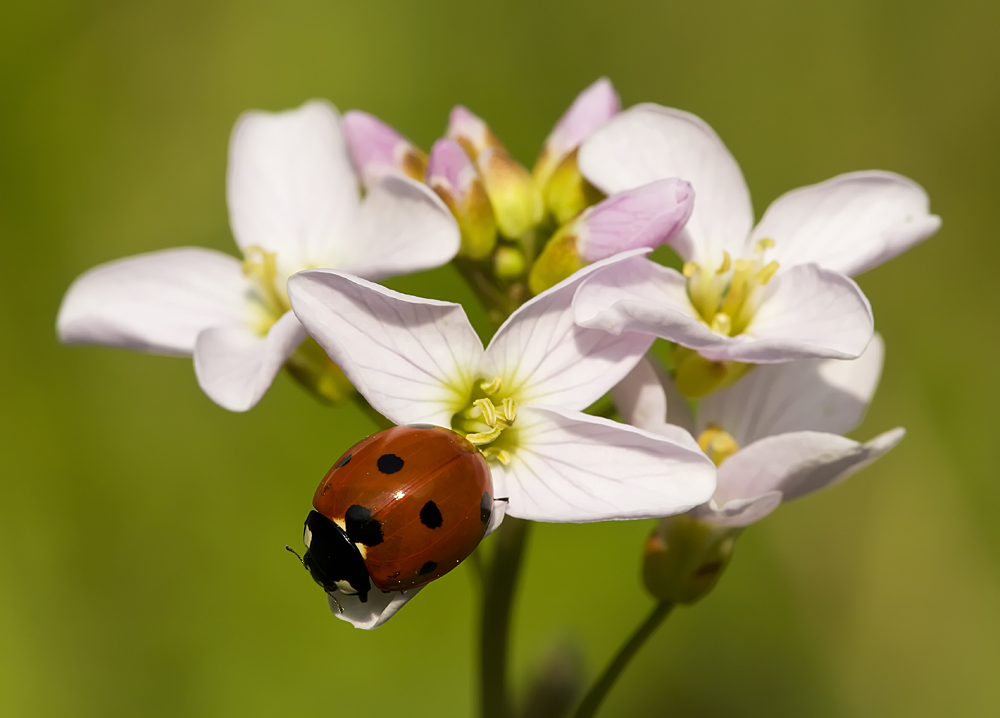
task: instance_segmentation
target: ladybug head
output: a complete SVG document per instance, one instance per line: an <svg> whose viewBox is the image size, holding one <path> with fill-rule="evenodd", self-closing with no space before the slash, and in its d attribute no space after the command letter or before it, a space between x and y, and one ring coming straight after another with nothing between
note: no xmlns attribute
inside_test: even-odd
<svg viewBox="0 0 1000 718"><path fill-rule="evenodd" d="M316 511L311 511L307 517L304 529L304 542L307 549L301 561L313 578L329 595L339 591L346 595L358 595L361 602L366 602L368 593L371 589L370 577L362 556L357 547L337 524Z"/></svg>

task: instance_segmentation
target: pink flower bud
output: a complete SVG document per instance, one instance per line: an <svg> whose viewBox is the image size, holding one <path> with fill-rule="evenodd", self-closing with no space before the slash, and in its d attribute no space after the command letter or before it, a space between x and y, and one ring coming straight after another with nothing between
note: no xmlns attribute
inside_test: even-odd
<svg viewBox="0 0 1000 718"><path fill-rule="evenodd" d="M370 188L387 174L401 173L419 181L423 181L426 164L426 155L412 143L388 125L372 115L361 111L349 111L342 117L342 124L353 163L365 187Z"/></svg>
<svg viewBox="0 0 1000 718"><path fill-rule="evenodd" d="M446 137L457 141L465 150L471 159L476 160L481 152L489 147L500 147L501 143L483 120L463 106L459 105L454 107L450 115Z"/></svg>
<svg viewBox="0 0 1000 718"><path fill-rule="evenodd" d="M461 231L461 242L460 255L474 259L482 259L489 255L496 243L497 231L492 208L479 174L463 148L454 140L445 138L437 141L432 148L427 167L427 184L439 195L455 216Z"/></svg>

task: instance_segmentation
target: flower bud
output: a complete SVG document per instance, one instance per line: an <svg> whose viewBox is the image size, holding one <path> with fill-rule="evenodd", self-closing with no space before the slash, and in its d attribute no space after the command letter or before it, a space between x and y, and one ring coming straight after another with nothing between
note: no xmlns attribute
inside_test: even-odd
<svg viewBox="0 0 1000 718"><path fill-rule="evenodd" d="M537 295L557 284L588 264L581 256L577 248L578 238L575 232L575 224L570 224L559 229L548 242L532 266L529 276L528 287L533 294Z"/></svg>
<svg viewBox="0 0 1000 718"><path fill-rule="evenodd" d="M481 152L489 147L502 147L501 143L485 122L462 105L454 107L450 114L446 137L457 141L468 154L475 162Z"/></svg>
<svg viewBox="0 0 1000 718"><path fill-rule="evenodd" d="M503 235L511 239L518 239L542 222L544 215L544 204L540 191L528 171L508 154L503 147L486 147L478 156L477 165L491 203L498 228Z"/></svg>
<svg viewBox="0 0 1000 718"><path fill-rule="evenodd" d="M372 115L359 111L349 111L342 117L342 124L353 163L365 187L370 188L387 174L401 173L419 181L424 180L427 157L420 149L388 125Z"/></svg>
<svg viewBox="0 0 1000 718"><path fill-rule="evenodd" d="M355 392L355 388L340 369L312 337L307 336L305 340L286 362L285 366L292 377L322 400L331 403L336 403L351 396Z"/></svg>
<svg viewBox="0 0 1000 718"><path fill-rule="evenodd" d="M525 272L526 266L526 261L523 250L516 246L505 245L498 248L494 256L494 273L497 278L503 281L511 282L521 278Z"/></svg>
<svg viewBox="0 0 1000 718"><path fill-rule="evenodd" d="M544 196L546 207L558 224L564 224L575 217L586 208L599 202L604 195L584 178L578 167L577 160L578 149L574 149L561 160L544 186Z"/></svg>
<svg viewBox="0 0 1000 718"><path fill-rule="evenodd" d="M728 564L740 529L721 526L697 520L686 514L660 519L644 545L642 577L646 588L656 599L682 604L694 604L711 591Z"/></svg>
<svg viewBox="0 0 1000 718"><path fill-rule="evenodd" d="M533 174L539 186L544 188L564 158L573 151L592 133L620 111L620 101L610 81L606 78L600 78L580 93L559 120L546 140L541 153L534 167Z"/></svg>
<svg viewBox="0 0 1000 718"><path fill-rule="evenodd" d="M461 234L460 256L477 260L487 258L497 242L497 230L492 208L482 181L467 154L455 140L441 139L436 142L431 151L427 166L427 183L443 200L457 220Z"/></svg>
<svg viewBox="0 0 1000 718"><path fill-rule="evenodd" d="M695 350L679 345L673 345L673 357L675 368L675 383L679 392L686 397L693 399L700 398L732 384L746 374L755 365L728 360L713 360L704 357Z"/></svg>

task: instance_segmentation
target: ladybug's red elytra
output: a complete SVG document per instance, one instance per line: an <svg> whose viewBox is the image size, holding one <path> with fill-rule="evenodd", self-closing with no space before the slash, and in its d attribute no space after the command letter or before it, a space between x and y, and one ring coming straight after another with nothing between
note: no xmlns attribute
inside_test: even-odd
<svg viewBox="0 0 1000 718"><path fill-rule="evenodd" d="M329 593L355 594L365 603L372 584L381 591L400 591L419 587L449 572L473 551L485 535L493 508L493 488L489 466L477 448L462 435L436 425L397 426L377 433L352 446L327 473L313 497L313 509L305 521L303 562L316 582Z"/></svg>

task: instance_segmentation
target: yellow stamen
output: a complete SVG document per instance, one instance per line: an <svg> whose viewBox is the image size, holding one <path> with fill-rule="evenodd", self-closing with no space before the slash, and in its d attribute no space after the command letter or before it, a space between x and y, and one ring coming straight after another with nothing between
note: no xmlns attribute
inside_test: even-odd
<svg viewBox="0 0 1000 718"><path fill-rule="evenodd" d="M739 450L739 445L731 435L715 424L710 423L698 438L698 444L709 458L718 466L724 461Z"/></svg>
<svg viewBox="0 0 1000 718"><path fill-rule="evenodd" d="M480 383L480 389L488 396L493 396L499 391L502 384L502 379L498 377L489 382L484 381Z"/></svg>
<svg viewBox="0 0 1000 718"><path fill-rule="evenodd" d="M490 446L480 450L483 456L488 459L494 458L495 459L505 466L509 465L511 458L510 453L506 450L491 446Z"/></svg>

